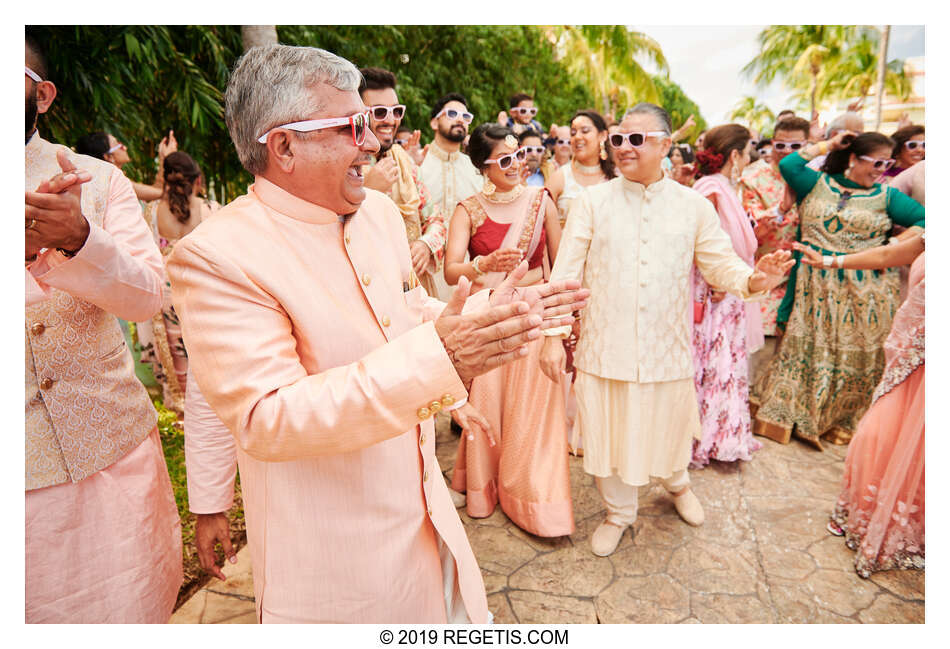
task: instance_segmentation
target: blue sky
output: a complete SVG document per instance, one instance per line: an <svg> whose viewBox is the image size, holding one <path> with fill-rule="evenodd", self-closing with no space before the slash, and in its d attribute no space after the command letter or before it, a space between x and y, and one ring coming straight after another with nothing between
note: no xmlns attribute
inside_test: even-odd
<svg viewBox="0 0 950 649"><path fill-rule="evenodd" d="M710 125L728 122L727 115L741 96L755 95L776 113L786 107L795 107L782 83L777 82L761 90L739 72L758 52L756 36L766 25L722 26L651 26L634 25L633 29L644 32L659 42L670 66L670 77L699 105L703 116ZM906 58L924 55L924 26L892 26L888 58Z"/></svg>

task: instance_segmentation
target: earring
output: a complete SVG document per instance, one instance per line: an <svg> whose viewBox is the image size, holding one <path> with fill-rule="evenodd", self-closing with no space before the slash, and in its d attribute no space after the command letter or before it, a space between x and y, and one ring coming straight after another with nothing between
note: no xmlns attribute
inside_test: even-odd
<svg viewBox="0 0 950 649"><path fill-rule="evenodd" d="M605 160L607 159L607 155L604 141L600 141L600 158L601 160Z"/></svg>
<svg viewBox="0 0 950 649"><path fill-rule="evenodd" d="M486 177L483 185L482 192L485 196L489 196L495 193L497 187Z"/></svg>
<svg viewBox="0 0 950 649"><path fill-rule="evenodd" d="M733 185L737 184L740 178L739 174L738 169L734 164L731 169L730 178Z"/></svg>

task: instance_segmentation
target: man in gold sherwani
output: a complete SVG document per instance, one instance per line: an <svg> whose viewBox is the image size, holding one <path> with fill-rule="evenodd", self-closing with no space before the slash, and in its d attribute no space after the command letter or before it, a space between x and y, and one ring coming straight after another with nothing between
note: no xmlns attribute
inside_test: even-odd
<svg viewBox="0 0 950 649"><path fill-rule="evenodd" d="M236 64L225 94L225 119L242 164L256 177L252 187L177 244L168 266L194 379L208 403L236 440L259 620L263 622L337 622L388 623L487 622L489 617L482 578L435 458L433 415L464 403L472 377L522 355L528 341L541 335L542 318L558 323L570 321L569 309L585 303L577 281L550 284L534 292L511 288L525 264L498 291L474 295L461 313L470 285L456 292L448 306L428 297L413 271L402 215L389 197L363 187L362 168L380 145L368 127L368 112L357 91L361 75L351 63L319 48L272 46L251 48Z"/></svg>
<svg viewBox="0 0 950 649"><path fill-rule="evenodd" d="M594 477L607 508L607 519L592 533L592 552L604 557L615 551L625 529L637 520L637 488L655 477L673 494L676 510L686 522L696 526L703 522L703 508L690 489L688 471L693 439L700 433L691 344L690 273L694 263L709 283L747 299L779 283L791 264L784 250L762 258L754 271L737 256L712 204L698 193L665 177L660 166L672 143L670 117L661 107L643 102L628 111L612 143L621 177L586 189L572 205L551 280L582 279L584 287L591 289L590 304L583 316L574 364L578 370L575 386L578 408L576 423L584 439L584 469ZM560 338L568 336L569 328L549 328L541 357L542 370L555 381L566 360Z"/></svg>

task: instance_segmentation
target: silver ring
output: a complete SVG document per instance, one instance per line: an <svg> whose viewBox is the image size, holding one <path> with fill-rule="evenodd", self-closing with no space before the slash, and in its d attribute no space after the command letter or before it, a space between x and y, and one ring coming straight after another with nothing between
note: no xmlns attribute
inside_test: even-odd
<svg viewBox="0 0 950 649"><path fill-rule="evenodd" d="M35 218L31 218L31 220L30 224L26 226L26 229L33 229L36 223L36 219Z"/></svg>

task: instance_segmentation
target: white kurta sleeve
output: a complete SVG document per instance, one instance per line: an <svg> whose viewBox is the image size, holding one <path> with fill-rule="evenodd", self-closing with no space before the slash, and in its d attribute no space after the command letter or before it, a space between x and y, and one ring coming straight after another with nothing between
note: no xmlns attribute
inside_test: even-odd
<svg viewBox="0 0 950 649"><path fill-rule="evenodd" d="M568 215L558 251L549 281L574 280L582 281L593 230L593 213L588 192L582 191L572 203ZM544 335L566 337L570 334L571 325L564 325L543 330Z"/></svg>
<svg viewBox="0 0 950 649"><path fill-rule="evenodd" d="M750 293L747 285L754 270L735 253L729 235L721 228L719 216L710 202L705 200L698 208L700 213L696 235L694 259L696 265L703 277L710 285L738 296L746 300L761 296L763 293Z"/></svg>

